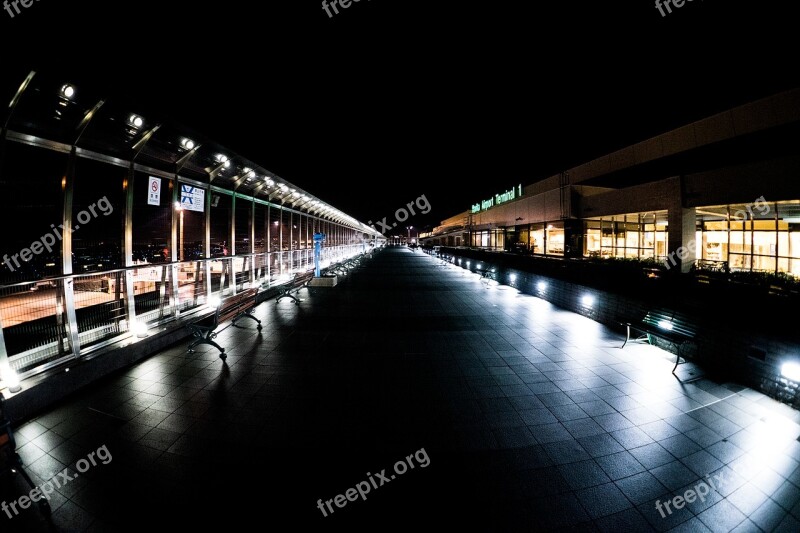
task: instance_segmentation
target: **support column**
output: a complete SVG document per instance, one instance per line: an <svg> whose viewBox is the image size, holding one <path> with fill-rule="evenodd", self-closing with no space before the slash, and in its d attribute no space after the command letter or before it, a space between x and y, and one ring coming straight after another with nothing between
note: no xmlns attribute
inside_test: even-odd
<svg viewBox="0 0 800 533"><path fill-rule="evenodd" d="M668 257L666 262L670 269L680 273L688 273L696 257L696 209L677 206L671 206L668 215Z"/></svg>
<svg viewBox="0 0 800 533"><path fill-rule="evenodd" d="M283 204L281 204L281 207L279 223L279 251L280 275L282 276L284 272L283 247L283 227L284 223L283 214Z"/></svg>
<svg viewBox="0 0 800 533"><path fill-rule="evenodd" d="M206 259L203 264L205 271L205 280L207 300L211 297L212 293L211 280L211 263L210 259L211 253L211 238L210 234L211 230L211 218L212 192L210 184L206 190L204 211L205 219L204 252L204 256ZM219 290L223 290L221 286Z"/></svg>
<svg viewBox="0 0 800 533"><path fill-rule="evenodd" d="M170 248L172 252L170 259L171 263L169 267L171 271L170 282L170 304L174 312L175 317L178 317L180 313L179 286L179 275L181 266L176 263L184 259L184 254L181 239L179 239L179 233L183 231L183 216L182 211L176 206L180 205L180 185L177 174L172 182L172 197L170 206L172 211L171 240ZM199 275L199 271L195 275Z"/></svg>
<svg viewBox="0 0 800 533"><path fill-rule="evenodd" d="M250 225L250 242L249 251L250 273L249 280L250 278L250 287L254 286L256 277L255 258L255 238L256 234L255 227L255 213L256 205L254 196L251 202Z"/></svg>
<svg viewBox="0 0 800 533"><path fill-rule="evenodd" d="M132 325L136 322L135 299L133 272L130 268L133 264L132 254L133 242L132 234L133 222L134 186L135 174L133 163L131 164L124 188L125 196L125 202L123 219L124 221L123 265L126 269L124 273L125 286L124 289L127 321L128 325L128 331L132 333ZM119 288L117 287L116 293L119 293Z"/></svg>
<svg viewBox="0 0 800 533"><path fill-rule="evenodd" d="M67 172L65 177L63 217L62 246L62 270L65 277L62 287L58 288L63 292L64 308L56 310L59 314L64 313L66 320L66 333L74 356L78 357L80 353L80 343L74 297L74 279L70 276L73 274L72 247L72 219L75 170L77 159L76 149L73 145L70 155Z"/></svg>

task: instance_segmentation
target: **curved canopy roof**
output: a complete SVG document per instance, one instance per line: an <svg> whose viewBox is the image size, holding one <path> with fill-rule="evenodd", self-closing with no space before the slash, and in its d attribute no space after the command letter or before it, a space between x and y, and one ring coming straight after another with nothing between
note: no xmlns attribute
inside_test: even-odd
<svg viewBox="0 0 800 533"><path fill-rule="evenodd" d="M90 87L77 87L67 82L31 71L15 91L2 123L4 136L25 139L40 139L137 163L172 174L176 174L326 218L374 237L383 237L378 231L346 214L305 190L204 136L181 125L149 114L133 105L104 99L102 94L93 93Z"/></svg>

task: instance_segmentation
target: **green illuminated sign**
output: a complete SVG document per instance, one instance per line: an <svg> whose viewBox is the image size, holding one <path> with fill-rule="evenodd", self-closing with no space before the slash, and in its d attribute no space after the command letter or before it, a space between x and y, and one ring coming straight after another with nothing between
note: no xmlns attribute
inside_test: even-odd
<svg viewBox="0 0 800 533"><path fill-rule="evenodd" d="M522 187L520 183L517 187L514 187L500 194L496 194L492 197L479 203L473 204L471 208L471 213L477 213L507 202L522 196Z"/></svg>

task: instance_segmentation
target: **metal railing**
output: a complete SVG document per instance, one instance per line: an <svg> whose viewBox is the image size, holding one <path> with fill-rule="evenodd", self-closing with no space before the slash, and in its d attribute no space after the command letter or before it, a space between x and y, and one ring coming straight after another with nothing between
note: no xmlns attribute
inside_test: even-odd
<svg viewBox="0 0 800 533"><path fill-rule="evenodd" d="M313 249L302 249L170 263L142 264L123 269L87 274L78 274L43 280L0 286L0 362L5 358L20 378L27 378L69 360L84 357L101 347L130 336L136 323L152 328L176 319L182 314L203 307L212 295L224 297L252 287L268 288L287 282L293 273L313 269ZM363 252L366 248L362 243L322 249L321 268Z"/></svg>

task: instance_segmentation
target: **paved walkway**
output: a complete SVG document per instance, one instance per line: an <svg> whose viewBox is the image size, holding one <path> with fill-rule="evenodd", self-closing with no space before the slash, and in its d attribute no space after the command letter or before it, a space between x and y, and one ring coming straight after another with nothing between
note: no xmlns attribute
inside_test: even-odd
<svg viewBox="0 0 800 533"><path fill-rule="evenodd" d="M265 324L261 335L247 322L220 335L217 341L228 347L227 367L210 349L188 356L184 342L101 382L18 429L20 452L38 484L55 477L63 485L51 495L56 531L112 531L199 527L238 531L253 523L267 530L364 530L521 531L566 528L595 531L684 530L799 531L800 527L800 430L798 413L744 387L705 380L682 385L670 373L669 355L649 345L631 345L620 351L621 336L592 321L506 287L485 285L477 276L418 252L389 248L335 288L302 295L302 304L266 302L255 313ZM10 520L0 511L0 531L47 530L37 511L31 507ZM2 495L8 503L19 495Z"/></svg>

